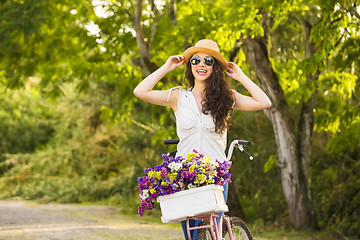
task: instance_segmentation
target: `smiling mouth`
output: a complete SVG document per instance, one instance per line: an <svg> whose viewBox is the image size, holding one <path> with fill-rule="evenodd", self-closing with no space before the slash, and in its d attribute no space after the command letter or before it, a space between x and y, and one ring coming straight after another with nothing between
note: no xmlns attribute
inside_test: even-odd
<svg viewBox="0 0 360 240"><path fill-rule="evenodd" d="M199 74L205 74L208 72L205 70L200 69L200 70L195 71Z"/></svg>

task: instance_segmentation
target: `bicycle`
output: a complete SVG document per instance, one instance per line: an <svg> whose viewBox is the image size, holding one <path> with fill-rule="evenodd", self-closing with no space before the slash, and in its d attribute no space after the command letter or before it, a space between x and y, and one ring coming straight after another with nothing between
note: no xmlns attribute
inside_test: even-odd
<svg viewBox="0 0 360 240"><path fill-rule="evenodd" d="M188 216L186 220L188 238L192 240L190 232L192 230L197 230L197 240L253 240L252 235L247 225L241 218L237 217L230 217L223 214L220 219L219 226L218 226L216 222L216 218L218 218L218 215L214 213L210 213L206 214L193 216ZM250 154L246 152L243 146L250 146L251 142L243 140L233 140L229 147L227 156L226 161L230 162L233 152L234 147L238 147L240 151L248 156L251 161L253 158ZM202 220L202 221L198 226L192 227L189 226L189 219ZM174 144L178 144L180 140L173 139L164 141L165 145ZM177 151L173 151L167 154L174 155ZM222 226L221 228L218 227Z"/></svg>

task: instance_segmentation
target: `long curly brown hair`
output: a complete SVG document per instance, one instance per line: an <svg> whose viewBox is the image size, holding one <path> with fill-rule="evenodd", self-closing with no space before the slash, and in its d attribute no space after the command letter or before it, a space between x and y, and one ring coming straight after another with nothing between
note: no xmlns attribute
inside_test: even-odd
<svg viewBox="0 0 360 240"><path fill-rule="evenodd" d="M202 93L203 97L202 104L202 112L205 114L211 114L215 125L215 132L222 134L231 126L230 117L235 99L235 97L230 85L226 79L219 63L215 60L212 73L206 81L206 86ZM191 65L190 61L188 61L185 76L191 88L195 86L194 76L192 72Z"/></svg>

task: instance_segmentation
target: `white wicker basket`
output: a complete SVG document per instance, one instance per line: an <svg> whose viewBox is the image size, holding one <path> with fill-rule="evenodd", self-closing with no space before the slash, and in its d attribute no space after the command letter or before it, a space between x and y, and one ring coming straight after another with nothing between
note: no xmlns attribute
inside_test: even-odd
<svg viewBox="0 0 360 240"><path fill-rule="evenodd" d="M163 223L175 223L184 220L189 216L193 216L202 214L218 212L227 212L228 208L225 202L223 194L223 187L213 184L205 186L186 190L163 196L159 196L157 200L160 204L162 215L161 219Z"/></svg>

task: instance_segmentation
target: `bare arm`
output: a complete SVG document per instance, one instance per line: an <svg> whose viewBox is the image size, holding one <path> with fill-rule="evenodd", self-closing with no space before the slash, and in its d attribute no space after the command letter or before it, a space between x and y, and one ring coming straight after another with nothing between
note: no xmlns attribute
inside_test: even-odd
<svg viewBox="0 0 360 240"><path fill-rule="evenodd" d="M165 64L148 76L135 88L133 92L136 97L145 101L156 105L172 107L175 111L177 104L177 98L174 98L173 93L170 97L169 101L167 101L168 93L169 95L170 90L152 90L158 81L159 82L166 74L184 64L185 59L182 55L173 56L169 57Z"/></svg>
<svg viewBox="0 0 360 240"><path fill-rule="evenodd" d="M251 97L240 94L236 92L234 97L236 98L235 103L234 109L238 110L249 111L262 110L271 107L271 102L267 95L263 91L260 87L259 87L243 73L239 66L232 62L228 62L228 68L226 74L235 80L239 81L249 92L251 95Z"/></svg>

